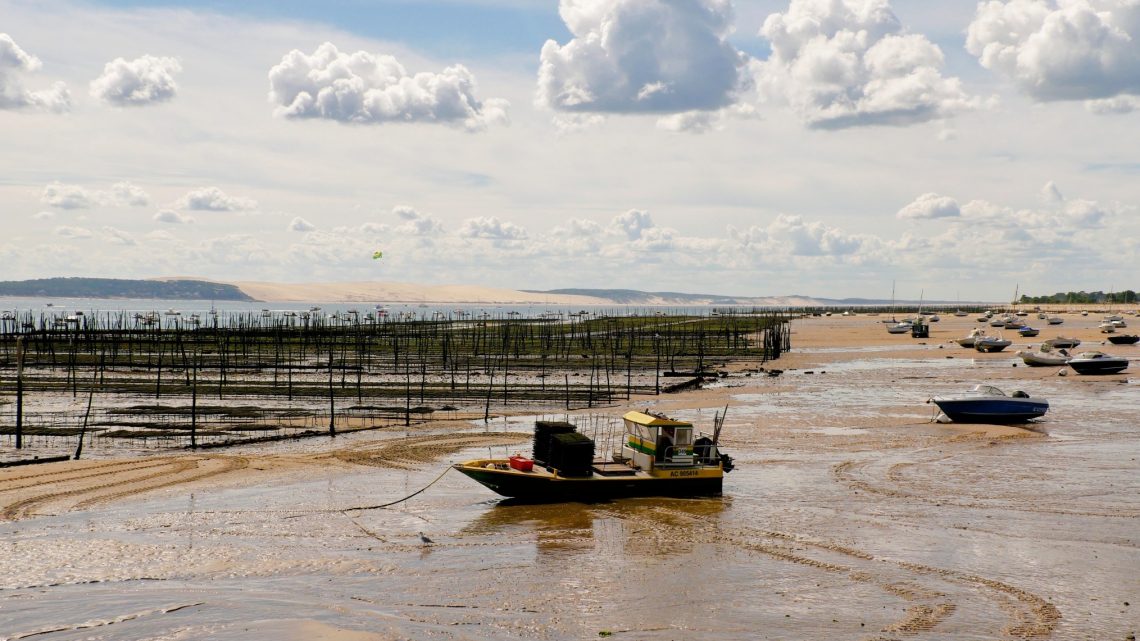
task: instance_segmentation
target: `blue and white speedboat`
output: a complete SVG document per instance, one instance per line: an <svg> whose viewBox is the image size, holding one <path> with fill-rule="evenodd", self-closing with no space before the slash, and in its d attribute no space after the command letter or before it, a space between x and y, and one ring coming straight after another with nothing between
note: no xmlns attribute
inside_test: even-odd
<svg viewBox="0 0 1140 641"><path fill-rule="evenodd" d="M1041 417L1048 411L1049 405L1046 399L1031 397L1021 390L1008 395L994 386L979 384L966 393L947 396L937 396L930 399L951 421L969 423L1018 423Z"/></svg>

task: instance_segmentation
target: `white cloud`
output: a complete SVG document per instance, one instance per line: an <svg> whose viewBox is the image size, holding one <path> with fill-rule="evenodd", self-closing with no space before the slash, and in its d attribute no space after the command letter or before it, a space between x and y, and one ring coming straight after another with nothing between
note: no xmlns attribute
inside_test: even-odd
<svg viewBox="0 0 1140 641"><path fill-rule="evenodd" d="M435 122L461 125L470 131L481 130L492 124L507 124L509 103L501 99L491 99L481 102L475 97L476 81L471 72L461 64L448 67L439 73L422 72L410 76L394 57L360 51L350 54L340 52L333 44L326 42L318 47L312 55L294 49L269 71L270 101L277 105L274 114L288 118L318 118L348 123L371 124L390 122Z"/></svg>
<svg viewBox="0 0 1140 641"><path fill-rule="evenodd" d="M33 218L37 220L49 220L55 218L56 214L51 211L40 211L33 215Z"/></svg>
<svg viewBox="0 0 1140 641"><path fill-rule="evenodd" d="M441 236L445 231L442 223L430 214L421 214L411 207L407 206L398 206L393 209L393 213L399 218L406 222L394 228L397 233L412 236Z"/></svg>
<svg viewBox="0 0 1140 641"><path fill-rule="evenodd" d="M459 236L463 238L474 238L498 240L522 240L527 238L527 233L525 229L510 222L500 221L496 216L470 218L464 221L459 231Z"/></svg>
<svg viewBox="0 0 1140 641"><path fill-rule="evenodd" d="M162 209L153 216L153 221L172 224L188 224L194 222L194 218L172 209Z"/></svg>
<svg viewBox="0 0 1140 641"><path fill-rule="evenodd" d="M886 0L792 0L786 13L769 14L760 33L771 42L772 54L759 68L761 94L769 101L786 102L811 128L834 129L871 125L901 126L943 118L974 107L977 102L963 91L960 80L942 76L944 58L940 49L920 34L907 34Z"/></svg>
<svg viewBox="0 0 1140 641"><path fill-rule="evenodd" d="M605 117L597 114L575 113L557 113L552 117L552 122L560 134L571 134L583 132L598 126L605 121Z"/></svg>
<svg viewBox="0 0 1140 641"><path fill-rule="evenodd" d="M140 106L164 102L173 98L178 90L173 76L182 70L180 63L174 58L146 55L130 61L120 57L106 64L102 75L90 83L90 94L95 98L119 107Z"/></svg>
<svg viewBox="0 0 1140 641"><path fill-rule="evenodd" d="M1140 97L1128 95L1122 95L1109 98L1085 101L1085 108L1090 112L1099 115L1119 115L1131 113L1140 109Z"/></svg>
<svg viewBox="0 0 1140 641"><path fill-rule="evenodd" d="M714 110L734 102L751 79L743 72L748 58L726 40L732 29L733 13L729 0L560 0L559 13L574 37L565 46L549 39L542 48L536 101L541 105L560 111L625 113L632 112L667 113L694 110Z"/></svg>
<svg viewBox="0 0 1140 641"><path fill-rule="evenodd" d="M978 58L983 66L1012 80L1027 94L1041 101L1108 98L1122 94L1140 94L1140 5L1134 0L990 0L979 3L975 16L968 29L967 50Z"/></svg>
<svg viewBox="0 0 1140 641"><path fill-rule="evenodd" d="M920 196L915 200L898 211L896 217L902 219L930 219L958 217L962 214L958 203L955 199L933 193L927 193Z"/></svg>
<svg viewBox="0 0 1140 641"><path fill-rule="evenodd" d="M108 190L93 190L77 185L54 182L45 186L39 201L49 206L61 209L86 209L101 206L146 206L149 202L149 195L140 188L128 182L115 183Z"/></svg>
<svg viewBox="0 0 1140 641"><path fill-rule="evenodd" d="M114 244L126 246L133 246L137 244L136 240L130 233L108 226L104 226L101 230L105 239Z"/></svg>
<svg viewBox="0 0 1140 641"><path fill-rule="evenodd" d="M59 226L55 228L54 233L57 235L70 238L83 239L89 238L92 236L92 232L85 228L70 226Z"/></svg>
<svg viewBox="0 0 1140 641"><path fill-rule="evenodd" d="M610 223L610 227L619 233L623 234L630 240L640 239L645 231L654 227L654 223L650 214L641 210L632 209L614 217Z"/></svg>
<svg viewBox="0 0 1140 641"><path fill-rule="evenodd" d="M64 112L70 110L70 94L64 83L58 82L53 84L51 89L40 91L30 91L25 89L15 75L24 72L33 72L39 70L42 65L39 59L20 48L8 34L0 32L0 110L27 108L56 112Z"/></svg>
<svg viewBox="0 0 1140 641"><path fill-rule="evenodd" d="M1047 203L1056 203L1064 200L1063 196L1058 187L1054 181L1049 181L1042 187L1041 194L1042 200Z"/></svg>
<svg viewBox="0 0 1140 641"><path fill-rule="evenodd" d="M306 233L316 231L317 227L303 218L301 217L294 217L287 228L288 231Z"/></svg>
<svg viewBox="0 0 1140 641"><path fill-rule="evenodd" d="M204 187L187 193L177 204L178 208L196 211L239 211L257 209L257 201L247 198L229 196L217 187Z"/></svg>

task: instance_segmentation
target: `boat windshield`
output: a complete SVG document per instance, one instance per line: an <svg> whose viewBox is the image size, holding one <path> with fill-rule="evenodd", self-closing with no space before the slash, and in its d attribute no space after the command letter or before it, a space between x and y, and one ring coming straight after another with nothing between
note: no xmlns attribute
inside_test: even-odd
<svg viewBox="0 0 1140 641"><path fill-rule="evenodd" d="M973 388L972 393L980 395L991 396L1007 396L1004 392L994 386L978 384Z"/></svg>

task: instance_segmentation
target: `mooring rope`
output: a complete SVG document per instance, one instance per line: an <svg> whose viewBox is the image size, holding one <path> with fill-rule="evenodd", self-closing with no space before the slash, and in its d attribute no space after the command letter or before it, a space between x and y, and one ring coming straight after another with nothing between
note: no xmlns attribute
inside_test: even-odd
<svg viewBox="0 0 1140 641"><path fill-rule="evenodd" d="M387 503L378 505L346 508L339 511L343 512L358 511L380 509L401 503L410 499L425 491L441 479L452 467L448 466L435 479L425 486L415 492L397 500Z"/></svg>

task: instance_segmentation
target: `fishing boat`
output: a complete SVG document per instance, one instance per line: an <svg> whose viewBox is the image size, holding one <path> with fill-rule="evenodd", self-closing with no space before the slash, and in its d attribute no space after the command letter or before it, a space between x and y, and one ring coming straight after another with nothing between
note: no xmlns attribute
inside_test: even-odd
<svg viewBox="0 0 1140 641"><path fill-rule="evenodd" d="M1021 350L1017 352L1025 364L1032 367L1055 366L1064 366L1070 361L1071 356L1066 350L1062 349L1054 351L1047 345L1043 345L1036 351Z"/></svg>
<svg viewBox="0 0 1140 641"><path fill-rule="evenodd" d="M1090 375L1115 374L1127 369L1129 361L1124 357L1116 356L1097 351L1091 351L1082 353L1070 360L1068 365L1079 374Z"/></svg>
<svg viewBox="0 0 1140 641"><path fill-rule="evenodd" d="M1140 341L1140 336L1124 334L1120 334L1107 337L1109 341L1114 344L1134 344Z"/></svg>
<svg viewBox="0 0 1140 641"><path fill-rule="evenodd" d="M911 327L911 334L913 338L929 338L929 325L920 317L914 321Z"/></svg>
<svg viewBox="0 0 1140 641"><path fill-rule="evenodd" d="M628 411L623 417L624 432L621 452L608 461L594 459L594 441L582 434L571 423L536 421L533 456L468 460L452 467L502 496L538 502L590 501L639 496L666 496L677 497L717 495L721 493L724 474L734 469L732 458L718 449L718 441L725 414L717 414L712 435L698 434L690 423L647 411Z"/></svg>
<svg viewBox="0 0 1140 641"><path fill-rule="evenodd" d="M927 401L934 403L946 417L955 422L978 423L1019 423L1042 416L1050 409L1046 399L1030 397L1026 392L1015 391L1011 396L994 386L978 384L972 390L960 394L945 396L936 396Z"/></svg>
<svg viewBox="0 0 1140 641"><path fill-rule="evenodd" d="M1012 345L1012 341L1002 338L1000 335L996 337L988 336L978 336L975 340L974 347L977 351L984 352L999 352Z"/></svg>

